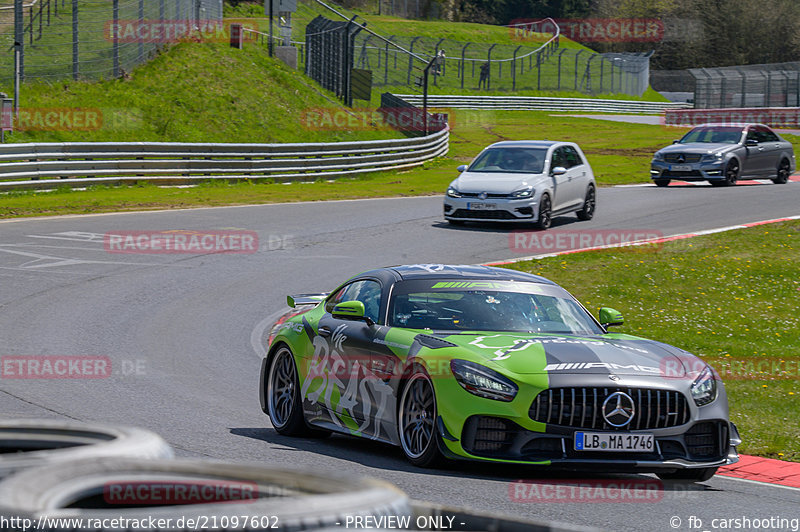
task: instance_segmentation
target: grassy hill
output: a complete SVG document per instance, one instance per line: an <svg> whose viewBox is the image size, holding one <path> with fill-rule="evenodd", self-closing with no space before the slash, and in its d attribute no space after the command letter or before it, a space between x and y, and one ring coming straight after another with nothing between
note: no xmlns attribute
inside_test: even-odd
<svg viewBox="0 0 800 532"><path fill-rule="evenodd" d="M346 113L334 95L319 88L316 84L267 54L266 48L256 43L247 43L242 51L224 44L191 42L174 45L148 63L136 68L127 78L95 82L71 81L24 83L21 92L21 110L32 113L29 123L33 124L38 113L69 108L98 111L101 117L98 128L16 131L6 142L51 141L161 141L194 142L323 142L399 137L394 131L364 130L320 130L309 127L305 112ZM11 94L13 88L7 85L1 89Z"/></svg>

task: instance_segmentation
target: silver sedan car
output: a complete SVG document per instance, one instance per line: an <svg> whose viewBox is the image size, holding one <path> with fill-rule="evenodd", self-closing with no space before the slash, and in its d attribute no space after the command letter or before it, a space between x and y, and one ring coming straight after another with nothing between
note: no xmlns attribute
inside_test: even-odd
<svg viewBox="0 0 800 532"><path fill-rule="evenodd" d="M450 224L461 224L468 221L519 222L534 224L540 229L548 229L554 216L575 212L581 221L593 218L596 200L596 185L593 172L579 146L570 142L544 141L503 141L491 145L484 149L469 166L463 165L457 169L462 174L448 186L444 201L444 217Z"/></svg>
<svg viewBox="0 0 800 532"><path fill-rule="evenodd" d="M671 145L656 152L651 163L651 177L658 186L667 186L672 179L684 181L707 181L716 186L732 186L741 178L767 178L778 184L785 184L796 167L793 146L768 127L761 124L704 124L696 127Z"/></svg>

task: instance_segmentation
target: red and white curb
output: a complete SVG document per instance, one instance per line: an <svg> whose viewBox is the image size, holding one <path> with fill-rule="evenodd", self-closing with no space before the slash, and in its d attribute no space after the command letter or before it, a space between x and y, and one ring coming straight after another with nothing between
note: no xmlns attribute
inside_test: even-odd
<svg viewBox="0 0 800 532"><path fill-rule="evenodd" d="M483 264L489 266L497 266L564 255L584 252L635 246L651 245L712 234L753 227L763 225L795 220L800 220L800 215L789 217L760 221L705 230L690 233L680 234L656 238L638 240L621 243L610 244L602 246L589 247L563 250L550 253L527 256L500 261Z"/></svg>
<svg viewBox="0 0 800 532"><path fill-rule="evenodd" d="M705 181L691 182L676 180L672 180L669 185L670 187L701 186L711 186L711 183ZM762 185L773 184L772 180L768 179L756 179L754 180L743 180L737 181L737 186L742 185ZM655 183L640 183L642 184L618 185L613 188L656 187ZM789 178L789 182L800 182L800 175L794 175Z"/></svg>
<svg viewBox="0 0 800 532"><path fill-rule="evenodd" d="M718 472L719 475L732 478L800 489L800 463L778 460L747 455L740 455L740 461L735 464L721 467ZM552 253L530 256L484 264L490 266L506 265L520 262L583 252L631 246L650 245L724 232L795 220L800 220L800 215L760 221L664 237L610 245L566 250Z"/></svg>

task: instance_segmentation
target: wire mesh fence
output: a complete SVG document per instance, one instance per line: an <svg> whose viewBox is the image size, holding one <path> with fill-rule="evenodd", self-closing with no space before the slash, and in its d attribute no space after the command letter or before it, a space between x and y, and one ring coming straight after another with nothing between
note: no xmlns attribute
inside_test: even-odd
<svg viewBox="0 0 800 532"><path fill-rule="evenodd" d="M695 107L700 109L717 108L784 107L800 107L800 62L785 63L750 65L714 68L688 69L695 81L694 97Z"/></svg>
<svg viewBox="0 0 800 532"><path fill-rule="evenodd" d="M165 43L224 33L222 26L222 0L39 0L23 6L21 0L16 0L13 19L2 25L0 36L0 80L9 81L15 77L15 52L19 51L20 80L40 79L55 80L70 77L74 79L91 79L119 77L149 58L157 48Z"/></svg>

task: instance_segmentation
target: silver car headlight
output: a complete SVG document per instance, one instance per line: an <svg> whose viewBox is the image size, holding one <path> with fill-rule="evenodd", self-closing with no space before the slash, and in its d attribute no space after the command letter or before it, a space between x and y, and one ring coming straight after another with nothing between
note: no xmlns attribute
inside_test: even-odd
<svg viewBox="0 0 800 532"><path fill-rule="evenodd" d="M716 378L711 367L707 365L700 373L691 386L691 394L697 406L703 406L709 404L715 400L717 396L717 385Z"/></svg>
<svg viewBox="0 0 800 532"><path fill-rule="evenodd" d="M458 383L468 392L481 397L506 402L512 401L518 392L518 387L513 382L492 369L469 361L455 359L450 361L450 368Z"/></svg>
<svg viewBox="0 0 800 532"><path fill-rule="evenodd" d="M523 189L512 192L510 195L511 198L519 199L522 198L529 198L533 196L536 190L532 187L527 188Z"/></svg>
<svg viewBox="0 0 800 532"><path fill-rule="evenodd" d="M721 162L723 158L723 154L706 154L701 157L701 162L708 163Z"/></svg>
<svg viewBox="0 0 800 532"><path fill-rule="evenodd" d="M459 191L455 188L451 186L447 189L447 196L453 198L458 198L462 197Z"/></svg>

